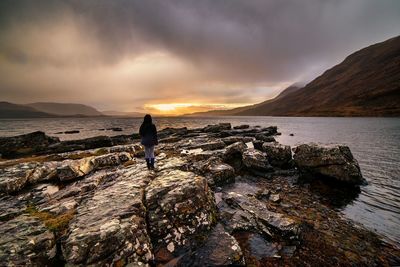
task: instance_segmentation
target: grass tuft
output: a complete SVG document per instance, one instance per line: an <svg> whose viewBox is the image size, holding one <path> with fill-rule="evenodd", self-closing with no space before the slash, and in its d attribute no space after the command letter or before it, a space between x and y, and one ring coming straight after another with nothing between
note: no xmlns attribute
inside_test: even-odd
<svg viewBox="0 0 400 267"><path fill-rule="evenodd" d="M62 214L58 215L54 215L48 212L40 211L38 211L38 210L34 205L30 204L31 205L28 205L25 211L32 216L36 217L37 218L43 222L48 229L56 234L63 234L66 230L70 221L74 217L75 211L74 209L69 210L66 212Z"/></svg>

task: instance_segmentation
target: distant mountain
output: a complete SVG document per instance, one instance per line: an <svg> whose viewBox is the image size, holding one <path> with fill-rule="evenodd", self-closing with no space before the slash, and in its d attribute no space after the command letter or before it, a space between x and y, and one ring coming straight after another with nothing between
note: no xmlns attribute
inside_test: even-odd
<svg viewBox="0 0 400 267"><path fill-rule="evenodd" d="M35 103L27 104L25 105L33 108L39 111L56 115L63 116L102 116L103 114L94 108L86 105L81 104L67 103L56 103L42 102L39 102Z"/></svg>
<svg viewBox="0 0 400 267"><path fill-rule="evenodd" d="M137 112L129 112L111 111L102 111L102 114L109 116L124 117L142 117L146 114L143 113Z"/></svg>
<svg viewBox="0 0 400 267"><path fill-rule="evenodd" d="M227 110L212 111L189 114L189 116L222 116L226 115L237 116L351 116L400 116L400 36L363 48L350 55L341 63L328 70L305 86L301 87L296 85L291 86L284 90L276 97L258 104Z"/></svg>
<svg viewBox="0 0 400 267"><path fill-rule="evenodd" d="M186 116L234 116L246 111L249 110L253 109L272 101L283 97L287 95L300 89L302 88L300 87L295 84L293 84L287 88L282 91L279 95L272 99L257 104L246 106L236 108L227 110L213 110L202 112L198 112L190 114L186 114Z"/></svg>
<svg viewBox="0 0 400 267"><path fill-rule="evenodd" d="M33 108L28 106L15 104L7 102L0 102L0 118L31 118L50 117L54 117L54 115L39 111Z"/></svg>
<svg viewBox="0 0 400 267"><path fill-rule="evenodd" d="M328 70L301 89L293 90L275 98L235 113L234 115L264 115L287 116L400 116L400 36L369 46L350 55L341 63Z"/></svg>

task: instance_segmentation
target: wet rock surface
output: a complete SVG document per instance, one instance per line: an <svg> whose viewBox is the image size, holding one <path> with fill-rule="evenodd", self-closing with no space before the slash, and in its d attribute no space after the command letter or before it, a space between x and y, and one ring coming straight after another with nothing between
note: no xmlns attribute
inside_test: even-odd
<svg viewBox="0 0 400 267"><path fill-rule="evenodd" d="M213 229L202 246L192 253L188 253L179 259L177 266L245 266L245 263L242 251L239 244L235 238L231 235L225 231L224 227L220 224L217 224Z"/></svg>
<svg viewBox="0 0 400 267"><path fill-rule="evenodd" d="M276 127L252 127L245 125L233 127L229 124L217 124L198 129L167 128L160 131L160 143L156 150L157 159L155 171L148 171L143 160L143 149L136 139L137 135L124 135L113 137L101 137L63 142L37 133L30 135L35 140L29 141L26 136L6 139L14 144L14 152L4 154L4 146L0 146L2 155L13 157L22 155L18 149L31 146L40 139L45 145L23 150L29 156L0 161L0 262L8 266L186 266L388 266L400 264L400 249L385 242L377 235L345 219L336 210L331 197L345 188L351 190L362 181L361 172L349 149L344 146L331 146L301 145L294 149L294 161L291 148L272 141L278 132ZM304 183L303 176L314 178L319 185ZM342 184L327 182L326 177ZM357 194L345 194L354 198Z"/></svg>

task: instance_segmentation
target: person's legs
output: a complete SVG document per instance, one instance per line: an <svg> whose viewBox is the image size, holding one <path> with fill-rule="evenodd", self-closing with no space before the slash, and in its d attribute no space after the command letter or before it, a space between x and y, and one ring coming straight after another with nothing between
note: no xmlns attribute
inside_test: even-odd
<svg viewBox="0 0 400 267"><path fill-rule="evenodd" d="M154 169L155 157L154 152L154 148L156 147L152 146L150 147L149 148L149 152L150 164L150 168L153 169Z"/></svg>
<svg viewBox="0 0 400 267"><path fill-rule="evenodd" d="M152 147L148 147L146 146L144 147L145 155L145 159L147 164L147 168L149 169L151 168L150 161L151 152L150 148Z"/></svg>

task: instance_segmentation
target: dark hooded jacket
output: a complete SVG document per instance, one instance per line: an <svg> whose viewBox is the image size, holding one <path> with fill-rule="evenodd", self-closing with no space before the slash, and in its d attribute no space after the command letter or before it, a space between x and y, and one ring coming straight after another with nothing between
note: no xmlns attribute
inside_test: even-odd
<svg viewBox="0 0 400 267"><path fill-rule="evenodd" d="M145 146L153 146L158 144L157 132L156 127L152 122L152 119L150 115L146 115L142 124L140 127L139 133L141 137L141 144Z"/></svg>

